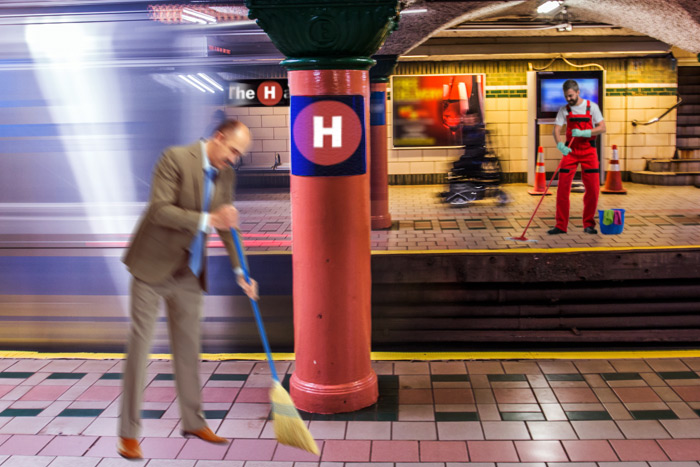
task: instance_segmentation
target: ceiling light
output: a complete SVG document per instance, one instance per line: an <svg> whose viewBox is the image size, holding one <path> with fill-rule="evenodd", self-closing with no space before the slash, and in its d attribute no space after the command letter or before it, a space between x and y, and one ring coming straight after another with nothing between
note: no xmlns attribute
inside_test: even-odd
<svg viewBox="0 0 700 467"><path fill-rule="evenodd" d="M205 20L189 16L184 13L181 16L182 21L201 24L208 24Z"/></svg>
<svg viewBox="0 0 700 467"><path fill-rule="evenodd" d="M185 76L181 74L177 76L190 85L202 92L206 93L207 91L203 88L192 81L186 76Z"/></svg>
<svg viewBox="0 0 700 467"><path fill-rule="evenodd" d="M200 77L216 88L221 91L225 90L224 89L220 84L211 78L207 75L203 73L198 73L199 78Z"/></svg>
<svg viewBox="0 0 700 467"><path fill-rule="evenodd" d="M559 7L560 7L563 2L558 0L549 0L542 4L537 8L537 13L542 14L547 14L552 12L558 8Z"/></svg>
<svg viewBox="0 0 700 467"><path fill-rule="evenodd" d="M407 10L404 10L399 13L401 14L414 14L425 13L429 10L425 9L411 9Z"/></svg>
<svg viewBox="0 0 700 467"><path fill-rule="evenodd" d="M216 23L217 21L215 17L195 10L188 8L183 8L182 12L183 16L186 15L203 20L205 24L212 23Z"/></svg>
<svg viewBox="0 0 700 467"><path fill-rule="evenodd" d="M215 93L215 91L211 88L197 79L197 78L192 75L187 75L187 76L191 81L205 89L207 91L211 93Z"/></svg>

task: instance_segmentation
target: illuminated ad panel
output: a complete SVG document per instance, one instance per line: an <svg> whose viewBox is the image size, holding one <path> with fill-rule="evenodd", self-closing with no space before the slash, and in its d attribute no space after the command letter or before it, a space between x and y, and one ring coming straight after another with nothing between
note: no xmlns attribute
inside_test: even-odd
<svg viewBox="0 0 700 467"><path fill-rule="evenodd" d="M481 124L483 120L484 85L485 79L483 74L462 74L458 75L412 75L392 77L393 147L441 147L458 146L462 144L462 127Z"/></svg>

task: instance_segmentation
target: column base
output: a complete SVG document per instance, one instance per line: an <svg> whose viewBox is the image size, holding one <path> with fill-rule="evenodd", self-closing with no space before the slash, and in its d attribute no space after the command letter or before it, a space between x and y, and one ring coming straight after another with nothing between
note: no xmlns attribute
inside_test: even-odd
<svg viewBox="0 0 700 467"><path fill-rule="evenodd" d="M303 381L298 378L296 372L292 374L290 381L290 394L297 408L307 412L323 414L342 413L356 411L374 404L378 398L378 381L374 370L370 370L370 374L358 381L335 385L326 385Z"/></svg>
<svg viewBox="0 0 700 467"><path fill-rule="evenodd" d="M371 230L377 230L388 229L392 226L391 214L387 214L385 215L371 215Z"/></svg>

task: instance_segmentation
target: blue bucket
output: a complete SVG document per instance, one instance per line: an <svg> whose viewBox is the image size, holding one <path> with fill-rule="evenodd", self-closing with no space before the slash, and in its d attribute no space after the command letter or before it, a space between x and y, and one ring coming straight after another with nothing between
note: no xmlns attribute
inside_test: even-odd
<svg viewBox="0 0 700 467"><path fill-rule="evenodd" d="M621 224L614 224L606 225L603 223L604 215L605 210L598 210L599 218L599 225L601 233L607 235L614 235L622 233L624 225L625 213L625 209L613 209L613 211L617 211L621 213Z"/></svg>

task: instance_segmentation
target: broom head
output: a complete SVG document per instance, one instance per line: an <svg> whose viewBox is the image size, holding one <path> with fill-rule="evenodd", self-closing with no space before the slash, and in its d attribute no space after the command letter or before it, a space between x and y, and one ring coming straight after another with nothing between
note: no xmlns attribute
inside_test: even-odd
<svg viewBox="0 0 700 467"><path fill-rule="evenodd" d="M522 235L519 237L506 237L506 240L527 243L536 243L539 241L535 239L528 239Z"/></svg>
<svg viewBox="0 0 700 467"><path fill-rule="evenodd" d="M314 439L307 428L294 405L290 396L281 384L277 381L273 381L273 385L270 391L270 397L272 405L273 424L276 438L282 444L302 449L315 455L319 455L319 450Z"/></svg>

